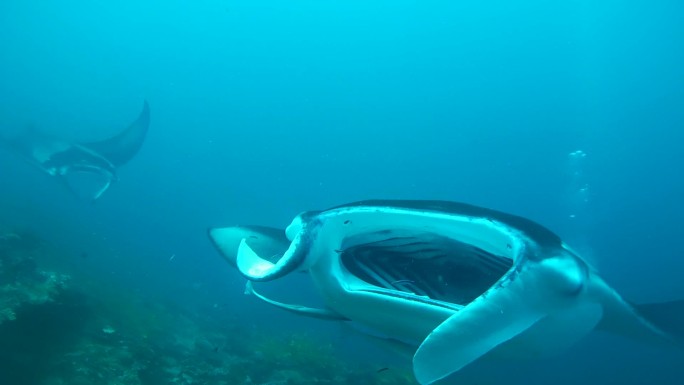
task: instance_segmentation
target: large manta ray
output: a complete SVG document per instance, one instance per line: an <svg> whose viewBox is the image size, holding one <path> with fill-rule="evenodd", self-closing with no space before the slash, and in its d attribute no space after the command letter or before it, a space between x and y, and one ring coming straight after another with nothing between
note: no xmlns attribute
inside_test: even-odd
<svg viewBox="0 0 684 385"><path fill-rule="evenodd" d="M75 194L79 196L85 195L92 200L98 199L109 187L111 183L119 180L115 169L131 160L140 149L147 134L150 118L149 104L145 102L142 110L138 117L129 127L113 137L100 141L88 143L76 143L40 133L34 129L28 130L20 135L10 138L1 138L1 143L46 173L59 179ZM81 187L86 187L87 177L93 177L92 184L80 192Z"/></svg>
<svg viewBox="0 0 684 385"><path fill-rule="evenodd" d="M653 342L677 345L684 335L684 301L635 306L627 302L598 276L595 270L548 229L525 218L465 204L439 201L377 201L351 203L319 212L300 213L285 231L252 225L209 229L210 237L221 253L249 280L248 291L271 304L295 313L318 318L354 321L411 349L415 376L421 384L431 384L459 370L484 355L537 356L566 348L595 329L607 330ZM272 281L296 271L307 272L328 308L320 309L282 303L254 292L251 281Z"/></svg>

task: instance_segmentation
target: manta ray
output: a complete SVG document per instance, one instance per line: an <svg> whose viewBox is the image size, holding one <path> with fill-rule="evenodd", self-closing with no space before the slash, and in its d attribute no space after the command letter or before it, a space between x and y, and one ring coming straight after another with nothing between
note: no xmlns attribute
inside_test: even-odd
<svg viewBox="0 0 684 385"><path fill-rule="evenodd" d="M420 384L431 384L454 373L483 356L534 357L564 350L596 328L660 344L678 346L684 336L684 301L642 305L634 305L625 300L598 275L596 270L550 230L526 218L462 203L439 201L370 200L343 205L322 211L301 213L285 230L256 226L238 226L209 229L209 236L222 255L249 280L247 291L270 304L295 313L316 318L355 322L403 345L411 352L414 375ZM297 271L306 273L327 307L319 309L277 301L255 292L251 282L272 281Z"/></svg>
<svg viewBox="0 0 684 385"><path fill-rule="evenodd" d="M150 115L148 103L144 102L143 108L137 119L124 130L115 136L100 141L85 143L79 143L66 140L41 133L34 129L28 130L20 135L10 138L1 138L0 143L49 175L57 178L71 190L77 196L85 195L93 201L98 199L118 178L116 170L120 166L128 162L137 154L143 143L149 127Z"/></svg>

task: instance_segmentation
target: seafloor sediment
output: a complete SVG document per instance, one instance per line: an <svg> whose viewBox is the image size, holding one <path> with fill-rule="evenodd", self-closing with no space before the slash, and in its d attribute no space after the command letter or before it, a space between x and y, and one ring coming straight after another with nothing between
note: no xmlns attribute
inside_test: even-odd
<svg viewBox="0 0 684 385"><path fill-rule="evenodd" d="M369 367L342 359L332 346L305 334L290 334L268 335L236 320L231 324L219 323L191 312L182 312L131 298L120 298L110 285L87 286L88 280L70 276L61 272L42 270L40 263L41 257L56 251L37 237L26 233L5 232L0 237L0 360L0 384L25 385L144 385L195 384L214 385L363 384L415 384L411 373L406 370Z"/></svg>

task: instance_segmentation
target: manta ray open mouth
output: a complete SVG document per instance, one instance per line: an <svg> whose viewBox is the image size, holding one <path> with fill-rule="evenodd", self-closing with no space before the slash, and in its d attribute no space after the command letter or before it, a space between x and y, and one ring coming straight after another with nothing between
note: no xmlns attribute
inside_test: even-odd
<svg viewBox="0 0 684 385"><path fill-rule="evenodd" d="M659 344L676 342L684 338L682 317L684 301L634 306L623 299L598 276L588 264L568 248L556 234L527 218L457 202L434 201L372 200L343 205L322 211L303 212L285 230L248 226L210 229L210 237L220 251L249 281L245 291L272 305L296 314L327 320L349 321L391 346L412 355L413 372L419 384L430 385L449 376L489 353L520 357L540 355L562 351L597 327L653 340ZM298 271L298 277L309 277L325 306L315 308L277 301L254 291L251 281L272 281Z"/></svg>
<svg viewBox="0 0 684 385"><path fill-rule="evenodd" d="M412 233L398 234L394 232L385 231L355 237L345 240L340 255L343 266L354 276L369 284L385 289L399 291L455 304L466 305L489 289L513 267L514 260L512 255L499 255L476 246L437 234L429 233Z"/></svg>

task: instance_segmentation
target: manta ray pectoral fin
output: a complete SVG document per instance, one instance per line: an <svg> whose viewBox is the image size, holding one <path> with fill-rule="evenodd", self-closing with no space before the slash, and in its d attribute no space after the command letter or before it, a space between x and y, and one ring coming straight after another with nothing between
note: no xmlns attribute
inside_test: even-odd
<svg viewBox="0 0 684 385"><path fill-rule="evenodd" d="M110 138L96 142L82 143L81 145L99 154L117 167L127 163L140 149L146 137L150 121L150 109L147 101L145 101L142 109L136 120L128 126L125 130Z"/></svg>
<svg viewBox="0 0 684 385"><path fill-rule="evenodd" d="M684 300L678 300L668 302L633 305L638 315L673 339L679 345L684 348Z"/></svg>
<svg viewBox="0 0 684 385"><path fill-rule="evenodd" d="M523 305L520 298L506 290L497 290L493 293L479 298L447 319L430 333L420 346L414 356L413 361L414 374L421 385L431 384L461 369L496 347L525 331L541 319L545 314L531 309Z"/></svg>
<svg viewBox="0 0 684 385"><path fill-rule="evenodd" d="M583 267L573 259L561 256L557 258L550 258L526 267L513 278L509 276L505 277L485 293L447 319L434 329L422 343L415 354L413 361L414 372L418 381L423 385L435 382L461 369L498 346L524 333L544 319L558 317L561 313L582 303L576 300L584 285ZM590 303L581 311L587 315L576 335L581 335L594 327L601 315L601 308ZM553 327L546 330L551 330L549 338L553 338Z"/></svg>
<svg viewBox="0 0 684 385"><path fill-rule="evenodd" d="M273 300L255 291L252 282L248 281L245 288L245 294L252 295L269 304L284 310L303 316L327 320L348 320L347 318L331 310L318 308L313 308L299 305L287 304Z"/></svg>

